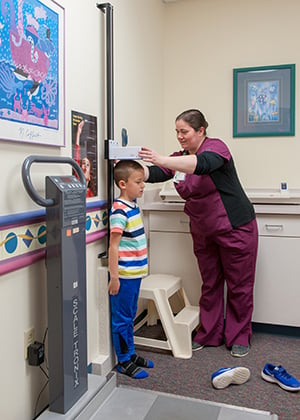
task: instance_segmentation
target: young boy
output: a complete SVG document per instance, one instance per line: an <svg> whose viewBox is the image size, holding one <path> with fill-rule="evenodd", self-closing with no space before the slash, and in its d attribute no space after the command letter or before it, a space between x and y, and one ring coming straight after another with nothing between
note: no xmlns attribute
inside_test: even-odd
<svg viewBox="0 0 300 420"><path fill-rule="evenodd" d="M110 241L108 255L110 277L108 289L110 295L111 311L112 335L113 343L118 360L117 371L132 378L137 379L146 378L148 374L143 368L154 368L153 362L136 355L134 344L134 320L136 315L141 279L148 274L147 245L141 214L136 199L142 196L144 188L144 169L138 162L131 160L122 160L117 163L114 169L114 180L120 191L120 197L114 201L110 215Z"/></svg>

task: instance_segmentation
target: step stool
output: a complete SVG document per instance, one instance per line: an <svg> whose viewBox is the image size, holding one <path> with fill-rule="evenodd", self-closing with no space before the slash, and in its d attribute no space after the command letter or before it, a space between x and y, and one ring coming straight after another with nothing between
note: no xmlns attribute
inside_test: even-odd
<svg viewBox="0 0 300 420"><path fill-rule="evenodd" d="M148 313L135 327L135 331L147 322L149 326L157 322L157 317L159 317L167 339L167 341L138 336L135 335L134 340L135 344L145 346L163 349L172 350L174 357L187 359L192 357L192 332L199 324L199 307L190 304L182 285L181 278L173 275L159 274L152 274L142 279L139 298L148 299ZM183 308L174 316L169 300L176 292L180 293L183 303Z"/></svg>

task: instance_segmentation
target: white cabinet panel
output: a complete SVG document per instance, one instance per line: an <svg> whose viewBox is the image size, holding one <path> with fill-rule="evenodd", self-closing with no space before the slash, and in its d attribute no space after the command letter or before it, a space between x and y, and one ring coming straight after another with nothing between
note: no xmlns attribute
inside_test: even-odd
<svg viewBox="0 0 300 420"><path fill-rule="evenodd" d="M259 236L259 247L254 294L254 306L253 321L257 322L291 326L300 326L300 311L299 307L300 291L300 238L288 237Z"/></svg>
<svg viewBox="0 0 300 420"><path fill-rule="evenodd" d="M201 286L202 282L197 263L197 261L194 255L191 235L189 233L167 232L157 232L149 231L149 251L150 273L155 275L156 273L179 275L182 279L184 289L192 305L198 305L199 302Z"/></svg>
<svg viewBox="0 0 300 420"><path fill-rule="evenodd" d="M257 217L259 231L259 235L266 236L279 236L300 237L300 220L299 216L287 215L259 215L258 219Z"/></svg>
<svg viewBox="0 0 300 420"><path fill-rule="evenodd" d="M167 212L169 213L161 212L154 212L149 214L149 229L152 231L176 232L190 232L190 226L189 217L185 213L181 212Z"/></svg>

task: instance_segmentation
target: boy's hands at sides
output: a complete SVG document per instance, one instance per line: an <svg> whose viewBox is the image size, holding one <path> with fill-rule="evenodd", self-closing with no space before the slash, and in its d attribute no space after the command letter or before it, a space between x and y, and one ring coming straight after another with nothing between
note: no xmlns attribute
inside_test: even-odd
<svg viewBox="0 0 300 420"><path fill-rule="evenodd" d="M118 294L120 286L119 276L118 271L118 260L119 246L121 238L121 233L117 232L111 232L110 237L110 243L108 253L108 257L110 276L110 280L108 284L108 291L110 295L114 295Z"/></svg>
<svg viewBox="0 0 300 420"><path fill-rule="evenodd" d="M110 295L114 295L118 294L120 286L120 283L119 278L113 279L111 278L108 285L108 291Z"/></svg>

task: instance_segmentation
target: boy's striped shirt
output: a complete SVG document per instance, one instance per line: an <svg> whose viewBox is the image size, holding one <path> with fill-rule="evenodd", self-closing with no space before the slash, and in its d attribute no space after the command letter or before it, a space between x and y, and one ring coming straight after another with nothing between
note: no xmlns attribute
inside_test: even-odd
<svg viewBox="0 0 300 420"><path fill-rule="evenodd" d="M147 243L142 219L140 210L137 204L133 202L129 202L118 199L114 201L111 211L110 218L110 232L118 232L122 234L119 246L119 259L118 264L119 274L119 278L132 279L145 277L148 273Z"/></svg>

